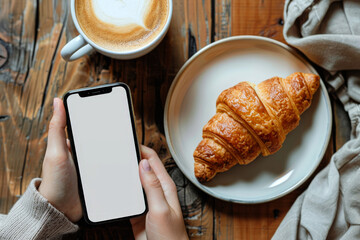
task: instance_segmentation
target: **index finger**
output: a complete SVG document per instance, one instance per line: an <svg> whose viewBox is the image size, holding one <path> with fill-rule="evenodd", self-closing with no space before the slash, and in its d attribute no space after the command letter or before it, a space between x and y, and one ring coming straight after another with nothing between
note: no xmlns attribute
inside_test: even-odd
<svg viewBox="0 0 360 240"><path fill-rule="evenodd" d="M142 159L148 159L156 157L158 157L157 153L152 149L144 145L141 145L140 147L141 155Z"/></svg>

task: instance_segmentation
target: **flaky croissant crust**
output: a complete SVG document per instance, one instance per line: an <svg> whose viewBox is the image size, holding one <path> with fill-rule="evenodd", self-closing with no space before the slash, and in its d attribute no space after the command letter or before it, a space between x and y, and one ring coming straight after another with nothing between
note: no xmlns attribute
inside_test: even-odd
<svg viewBox="0 0 360 240"><path fill-rule="evenodd" d="M297 72L292 74L286 78L274 77L262 82L257 85L247 82L242 82L230 88L223 91L219 96L216 103L216 113L203 128L203 139L194 151L194 172L197 179L201 182L208 181L214 177L216 173L225 171L237 164L247 164L253 161L260 153L265 156L275 153L281 148L287 134L299 124L300 116L310 105L313 96L320 84L320 79L317 75Z"/></svg>

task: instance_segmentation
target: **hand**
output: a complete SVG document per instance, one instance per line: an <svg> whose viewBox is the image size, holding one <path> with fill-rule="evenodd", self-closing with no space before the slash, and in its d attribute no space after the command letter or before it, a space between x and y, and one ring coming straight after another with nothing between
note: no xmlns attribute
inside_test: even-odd
<svg viewBox="0 0 360 240"><path fill-rule="evenodd" d="M148 240L155 239L188 239L180 206L175 185L155 151L147 147L143 146L141 148L142 160L139 165L140 178L146 194L149 209L147 215L131 219L131 222L135 239L145 238L144 231Z"/></svg>
<svg viewBox="0 0 360 240"><path fill-rule="evenodd" d="M79 197L76 172L73 160L70 151L69 143L66 139L65 129L66 123L66 118L64 106L62 100L58 98L54 98L54 111L53 116L50 122L48 136L48 143L43 164L42 181L39 187L39 193L43 196L56 208L67 216L70 221L75 222L79 220L82 216L82 210Z"/></svg>

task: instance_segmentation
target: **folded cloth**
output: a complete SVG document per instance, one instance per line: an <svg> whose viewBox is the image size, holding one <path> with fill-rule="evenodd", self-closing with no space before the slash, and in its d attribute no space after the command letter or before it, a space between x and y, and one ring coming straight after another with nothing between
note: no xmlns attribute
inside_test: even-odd
<svg viewBox="0 0 360 240"><path fill-rule="evenodd" d="M360 95L360 0L286 0L284 11L284 37L288 43L302 52L314 63L319 67L320 73L332 92L343 104L346 111L348 112L352 127L351 138L342 148L333 155L328 166L321 171L312 181L307 190L299 196L287 214L272 239L360 239Z"/></svg>

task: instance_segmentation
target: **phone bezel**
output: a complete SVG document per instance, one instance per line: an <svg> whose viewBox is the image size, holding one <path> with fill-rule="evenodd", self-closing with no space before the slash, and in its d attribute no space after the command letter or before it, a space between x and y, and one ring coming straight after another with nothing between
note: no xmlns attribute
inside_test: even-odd
<svg viewBox="0 0 360 240"><path fill-rule="evenodd" d="M114 87L122 87L125 89L128 102L128 104L131 120L132 129L137 158L138 164L141 159L138 140L136 132L135 123L135 119L130 89L127 84L121 82L117 82L119 83L106 84L93 87L83 88L69 91L63 95L63 99L66 115L67 129L68 137L70 142L74 164L76 168L78 183L79 195L82 207L83 216L86 222L92 225L96 225L118 221L128 219L135 217L140 216L147 212L148 206L144 189L142 188L145 205L145 209L142 213L135 215L112 219L96 222L91 221L88 216L81 179L77 157L75 144L74 141L69 113L67 100L70 96L74 94L78 94L82 97L88 97L103 94L110 93Z"/></svg>

